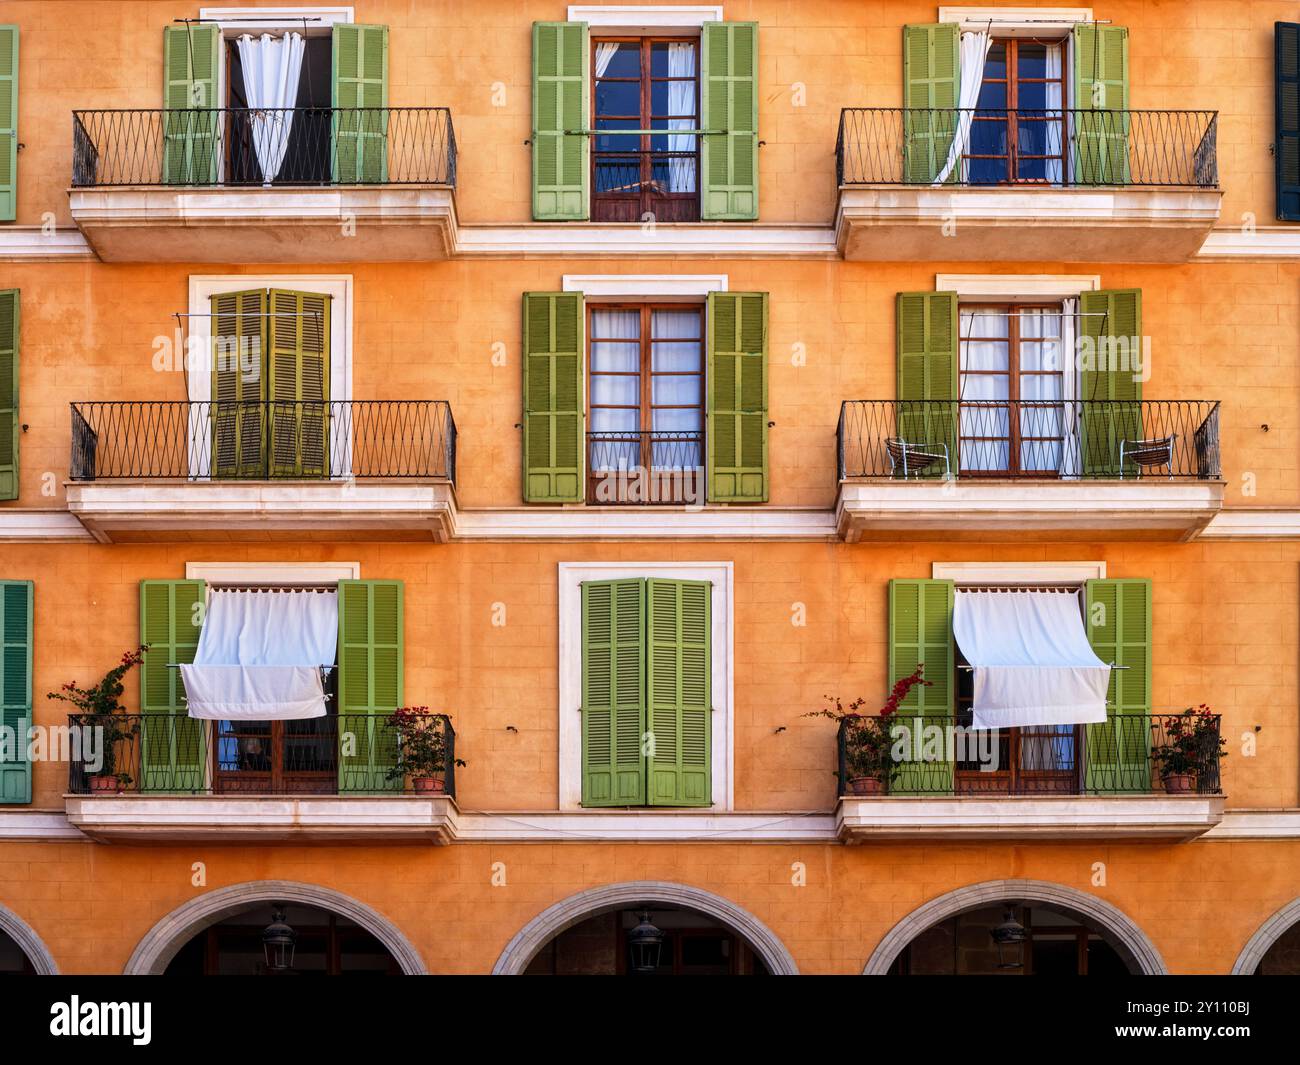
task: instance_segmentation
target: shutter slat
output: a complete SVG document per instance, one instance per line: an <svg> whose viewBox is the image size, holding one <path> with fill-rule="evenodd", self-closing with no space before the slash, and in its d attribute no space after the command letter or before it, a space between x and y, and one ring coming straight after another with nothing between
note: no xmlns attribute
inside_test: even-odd
<svg viewBox="0 0 1300 1065"><path fill-rule="evenodd" d="M758 24L754 22L705 22L701 31L701 112L707 129L726 132L701 137L702 189L701 216L704 220L756 220L758 216Z"/></svg>
<svg viewBox="0 0 1300 1065"><path fill-rule="evenodd" d="M402 705L404 676L404 584L394 580L343 580L338 583L339 619L338 664L339 760L339 792L344 793L371 793L401 791L405 783L400 779L389 779L388 772L398 763L397 732L387 725L387 718Z"/></svg>
<svg viewBox="0 0 1300 1065"><path fill-rule="evenodd" d="M953 581L930 579L896 579L889 583L889 683L891 687L923 664L923 677L932 684L913 687L898 711L900 722L913 733L919 727L954 725L955 693L955 646L951 628L955 590ZM942 794L953 789L953 764L947 761L929 762L909 760L903 761L889 787L893 794ZM912 734L912 744L918 744L918 738Z"/></svg>
<svg viewBox="0 0 1300 1065"><path fill-rule="evenodd" d="M768 410L768 293L712 292L708 298L707 404L708 498L710 502L767 502L769 495Z"/></svg>
<svg viewBox="0 0 1300 1065"><path fill-rule="evenodd" d="M589 216L589 138L574 131L586 130L589 124L590 70L588 26L583 22L534 22L533 27L532 56L533 67L532 144L533 220L554 221L586 220Z"/></svg>
<svg viewBox="0 0 1300 1065"><path fill-rule="evenodd" d="M584 314L582 293L524 293L523 306L523 492L525 502L542 503L580 502L584 497L583 489L585 404L582 383L584 355Z"/></svg>

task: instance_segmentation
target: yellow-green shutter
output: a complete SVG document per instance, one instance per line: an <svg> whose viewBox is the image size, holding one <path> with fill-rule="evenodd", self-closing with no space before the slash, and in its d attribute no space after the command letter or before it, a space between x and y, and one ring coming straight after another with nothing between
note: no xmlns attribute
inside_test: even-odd
<svg viewBox="0 0 1300 1065"><path fill-rule="evenodd" d="M705 129L716 131L702 137L701 152L702 188L701 217L705 220L757 220L758 214L758 26L757 22L705 22L701 31L701 113Z"/></svg>
<svg viewBox="0 0 1300 1065"><path fill-rule="evenodd" d="M20 302L19 289L0 290L0 500L17 500L19 492L19 447L21 432L19 413L19 358Z"/></svg>
<svg viewBox="0 0 1300 1065"><path fill-rule="evenodd" d="M646 732L645 621L646 582L640 578L583 582L582 587L582 804L587 807L644 805L645 801L645 756L643 745Z"/></svg>
<svg viewBox="0 0 1300 1065"><path fill-rule="evenodd" d="M947 448L950 472L955 476L958 472L957 431L958 414L959 318L957 294L951 292L901 292L896 300L897 358L897 436L909 444L926 446L929 451L942 444ZM936 462L926 471L925 476L943 476L944 468Z"/></svg>
<svg viewBox="0 0 1300 1065"><path fill-rule="evenodd" d="M221 33L216 24L191 24L182 26L169 26L164 29L164 154L162 178L164 184L205 185L216 183L219 172L218 139L221 101L217 98L218 75L222 62Z"/></svg>
<svg viewBox="0 0 1300 1065"><path fill-rule="evenodd" d="M272 289L269 293L267 390L271 478L322 478L328 476L330 332L330 296L321 294Z"/></svg>
<svg viewBox="0 0 1300 1065"><path fill-rule="evenodd" d="M388 97L388 27L383 25L335 24L332 33L332 103L334 110L333 179L340 184L381 183L387 181Z"/></svg>
<svg viewBox="0 0 1300 1065"><path fill-rule="evenodd" d="M768 429L768 294L760 292L712 292L708 297L707 405L708 497L709 502L767 502L769 494Z"/></svg>
<svg viewBox="0 0 1300 1065"><path fill-rule="evenodd" d="M1088 23L1075 25L1072 31L1072 51L1075 76L1073 108L1074 181L1083 185L1124 185L1130 182L1128 143L1130 130L1129 101L1128 30L1121 26Z"/></svg>
<svg viewBox="0 0 1300 1065"><path fill-rule="evenodd" d="M140 582L140 642L149 646L140 668L140 790L146 792L200 792L206 787L206 768L204 761L206 723L189 717L180 670L171 665L192 663L197 649L206 607L206 585L202 580L146 580Z"/></svg>
<svg viewBox="0 0 1300 1065"><path fill-rule="evenodd" d="M1083 475L1090 478L1134 477L1138 473L1135 463L1120 463L1120 445L1123 440L1135 441L1145 437L1142 413L1142 379L1144 351L1141 315L1141 289L1087 291L1081 294L1078 354L1082 408L1080 423L1080 445Z"/></svg>
<svg viewBox="0 0 1300 1065"><path fill-rule="evenodd" d="M1107 722L1086 725L1085 760L1085 782L1088 792L1145 792L1151 789L1150 752L1151 740L1150 723L1152 680L1152 587L1150 579L1094 579L1086 582L1087 632L1094 652L1106 663L1128 668L1111 670L1107 701Z"/></svg>
<svg viewBox="0 0 1300 1065"><path fill-rule="evenodd" d="M584 346L584 306L581 292L529 292L523 296L523 490L525 502L542 503L580 502L584 497L583 489L585 408L583 382Z"/></svg>
<svg viewBox="0 0 1300 1065"><path fill-rule="evenodd" d="M396 580L343 580L338 583L339 614L338 671L339 791L347 793L401 791L404 781L387 777L389 770L397 764L397 733L386 720L403 702L404 646L404 584Z"/></svg>
<svg viewBox="0 0 1300 1065"><path fill-rule="evenodd" d="M0 25L0 221L13 221L16 216L18 122L19 32L17 25Z"/></svg>
<svg viewBox="0 0 1300 1065"><path fill-rule="evenodd" d="M957 120L959 65L959 29L956 23L908 25L903 26L903 105L905 109L903 123L903 175L905 183L928 184L934 182L945 165L955 135Z"/></svg>
<svg viewBox="0 0 1300 1065"><path fill-rule="evenodd" d="M211 473L215 479L258 479L266 476L265 415L263 384L267 328L265 290L247 290L216 294L210 297L212 331L211 449Z"/></svg>
<svg viewBox="0 0 1300 1065"><path fill-rule="evenodd" d="M586 220L589 215L589 139L584 132L589 128L590 66L588 28L585 22L534 22L532 46L533 81L532 144L533 218L547 221Z"/></svg>
<svg viewBox="0 0 1300 1065"><path fill-rule="evenodd" d="M0 722L9 732L13 746L0 745L0 803L9 804L31 803L31 765L28 759L28 730L32 720L33 618L34 584L28 580L0 580Z"/></svg>
<svg viewBox="0 0 1300 1065"><path fill-rule="evenodd" d="M710 763L712 702L711 691L711 583L706 581L647 579L646 584L646 705L651 744L647 752L647 802L653 806L711 806Z"/></svg>
<svg viewBox="0 0 1300 1065"><path fill-rule="evenodd" d="M953 766L946 756L946 728L955 724L954 713L956 688L955 651L952 624L955 590L953 581L932 579L895 579L889 583L889 686L914 672L918 665L924 664L923 676L930 684L913 687L897 712L897 724L907 730L901 761L889 789L895 794L945 794L953 789ZM941 730L945 754L936 760L926 760L925 730L933 725Z"/></svg>

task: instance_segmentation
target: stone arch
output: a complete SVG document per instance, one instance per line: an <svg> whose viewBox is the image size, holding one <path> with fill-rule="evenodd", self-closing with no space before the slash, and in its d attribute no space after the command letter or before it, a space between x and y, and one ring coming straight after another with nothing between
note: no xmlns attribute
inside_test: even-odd
<svg viewBox="0 0 1300 1065"><path fill-rule="evenodd" d="M1087 893L1062 885L1044 881L1013 879L986 882L959 888L929 901L907 915L884 936L867 961L862 975L886 975L904 947L923 931L957 914L1011 899L1038 903L1067 910L1089 920L1110 935L1112 945L1129 966L1144 975L1166 975L1168 970L1157 948L1129 917L1113 905Z"/></svg>
<svg viewBox="0 0 1300 1065"><path fill-rule="evenodd" d="M58 969L53 957L41 938L30 925L6 906L0 903L0 930L13 939L25 955L38 975L58 975Z"/></svg>
<svg viewBox="0 0 1300 1065"><path fill-rule="evenodd" d="M511 939L493 967L493 975L521 975L538 951L555 936L586 919L609 911L648 903L688 908L718 920L743 937L773 975L797 975L798 968L792 956L780 941L758 918L726 899L703 889L669 882L637 881L594 888L574 894L552 905L532 919Z"/></svg>
<svg viewBox="0 0 1300 1065"><path fill-rule="evenodd" d="M1300 898L1297 898L1274 913L1260 926L1247 942L1238 956L1231 970L1231 975L1253 975L1265 955L1281 936L1300 920Z"/></svg>
<svg viewBox="0 0 1300 1065"><path fill-rule="evenodd" d="M244 883L210 891L177 907L155 924L137 945L123 971L125 975L160 975L181 947L200 931L248 908L251 903L279 901L319 907L352 920L376 937L392 955L405 975L428 975L424 960L402 932L382 914L354 898L329 888L305 883L271 880Z"/></svg>

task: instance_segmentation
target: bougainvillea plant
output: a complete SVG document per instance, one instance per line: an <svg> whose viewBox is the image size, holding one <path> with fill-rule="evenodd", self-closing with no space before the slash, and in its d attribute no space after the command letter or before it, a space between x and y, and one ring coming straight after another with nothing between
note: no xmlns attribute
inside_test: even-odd
<svg viewBox="0 0 1300 1065"><path fill-rule="evenodd" d="M1200 704L1196 707L1190 707L1180 714L1163 718L1164 742L1153 747L1151 752L1162 780L1172 776L1195 775L1205 772L1227 756L1226 741L1220 734L1218 718L1207 704Z"/></svg>
<svg viewBox="0 0 1300 1065"><path fill-rule="evenodd" d="M409 775L413 778L437 777L445 773L448 767L449 746L442 716L433 714L427 706L398 708L385 720L398 736L397 763L389 769L386 775L388 780L400 780ZM459 768L468 764L457 757L453 764Z"/></svg>
<svg viewBox="0 0 1300 1065"><path fill-rule="evenodd" d="M885 702L876 714L865 714L861 712L867 701L862 698L855 699L845 707L839 697L826 695L827 707L802 715L806 717L824 717L839 723L844 732L845 762L844 773L850 779L863 777L881 779L887 776L892 780L899 769L891 756L893 719L913 689L919 686L930 686L933 682L923 679L923 662L909 675L898 680L893 686Z"/></svg>
<svg viewBox="0 0 1300 1065"><path fill-rule="evenodd" d="M131 669L141 664L149 645L142 645L123 654L118 665L109 671L94 685L85 689L73 681L63 684L59 690L47 693L47 698L68 702L76 709L81 727L101 728L100 748L103 752L103 761L98 776L114 776L123 785L131 783L131 774L117 771L118 745L137 736L139 729L139 720L126 717L122 712L127 708L119 701L125 690L123 679Z"/></svg>

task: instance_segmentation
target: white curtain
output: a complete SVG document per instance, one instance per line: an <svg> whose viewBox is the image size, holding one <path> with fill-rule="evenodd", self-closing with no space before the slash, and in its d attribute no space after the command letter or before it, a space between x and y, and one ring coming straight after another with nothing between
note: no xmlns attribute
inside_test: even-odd
<svg viewBox="0 0 1300 1065"><path fill-rule="evenodd" d="M1061 354L1062 315L1054 310L1029 309L1018 312L1020 343L1019 361L1020 431L1022 437L1020 463L1021 470L1057 471L1061 469L1064 429L1063 424Z"/></svg>
<svg viewBox="0 0 1300 1065"><path fill-rule="evenodd" d="M1079 363L1077 355L1078 319L1079 300L1071 298L1062 301L1061 354L1062 397L1064 402L1064 439L1059 470L1061 478L1076 479L1082 475L1080 435L1080 410Z"/></svg>
<svg viewBox="0 0 1300 1065"><path fill-rule="evenodd" d="M598 42L596 46L595 61L595 74L597 78L603 77L620 47L619 42Z"/></svg>
<svg viewBox="0 0 1300 1065"><path fill-rule="evenodd" d="M287 149L297 97L305 43L300 33L289 33L280 38L265 34L257 38L246 34L239 37L237 43L243 75L246 101L250 110L250 127L254 148L265 182L269 184L277 177Z"/></svg>
<svg viewBox="0 0 1300 1065"><path fill-rule="evenodd" d="M702 433L702 340L700 336L701 319L697 310L687 311L656 311L652 313L652 403L673 409L654 409L652 429L662 433L697 434ZM700 441L696 439L677 439L654 444L651 463L654 468L695 469L703 465Z"/></svg>
<svg viewBox="0 0 1300 1065"><path fill-rule="evenodd" d="M1008 318L1003 311L962 310L960 317L960 429L962 438L959 468L964 471L1005 470L1009 468L1009 345Z"/></svg>
<svg viewBox="0 0 1300 1065"><path fill-rule="evenodd" d="M691 42L671 42L668 47L668 75L673 78L688 78L693 80L668 82L668 115L673 116L685 115L689 117L668 119L668 129L694 129L697 121L694 117L696 94L696 81L695 44ZM696 189L696 159L692 157L670 157L668 191L674 193L693 193ZM667 143L669 152L695 153L696 139L692 134L669 135Z"/></svg>
<svg viewBox="0 0 1300 1065"><path fill-rule="evenodd" d="M1076 594L1046 591L968 591L957 589L953 621L955 641L974 671L973 729L989 729L1022 726L1052 726L1105 721L1110 667L1099 659L1088 642Z"/></svg>
<svg viewBox="0 0 1300 1065"><path fill-rule="evenodd" d="M1045 124L1046 134L1046 151L1059 153L1062 159L1047 159L1045 176L1048 182L1055 185L1062 184L1063 178L1062 160L1065 156L1063 143L1065 132L1061 79L1064 47L1060 43L1046 46L1045 76L1048 80L1046 84L1046 109L1049 113L1049 121Z"/></svg>
<svg viewBox="0 0 1300 1065"><path fill-rule="evenodd" d="M969 142L973 110L978 102L986 59L992 44L991 34L986 31L968 31L962 33L959 48L960 76L958 90L958 119L955 133L948 157L934 184L941 185L947 181L959 164Z"/></svg>
<svg viewBox="0 0 1300 1065"><path fill-rule="evenodd" d="M214 589L211 593L193 664L181 665L190 717L217 720L285 720L325 716L326 708L320 667L335 662L338 634L338 599L334 591L235 591Z"/></svg>
<svg viewBox="0 0 1300 1065"><path fill-rule="evenodd" d="M641 314L637 311L596 309L591 314L591 362L590 393L591 413L590 430L595 433L617 433L636 434L640 429L640 369L641 357L640 328ZM594 444L591 459L593 468L599 470L631 469L641 464L638 437L599 440Z"/></svg>

